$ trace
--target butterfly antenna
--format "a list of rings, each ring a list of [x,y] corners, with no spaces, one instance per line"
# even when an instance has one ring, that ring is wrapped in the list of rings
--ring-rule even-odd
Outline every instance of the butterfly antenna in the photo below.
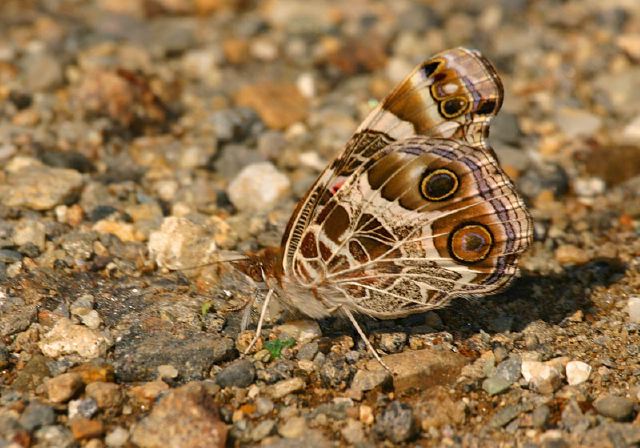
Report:
[[[174,269],[168,268],[175,271],[185,271],[197,269],[223,263],[242,261],[249,259],[249,257],[245,255],[239,253],[229,252],[219,252],[219,259],[208,262],[202,264],[190,266],[189,267],[177,268]]]

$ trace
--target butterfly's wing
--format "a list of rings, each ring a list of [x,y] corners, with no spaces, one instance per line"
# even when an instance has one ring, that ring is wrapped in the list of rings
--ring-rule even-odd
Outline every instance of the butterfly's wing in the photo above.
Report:
[[[419,65],[382,101],[369,114],[347,144],[344,150],[321,174],[293,213],[283,236],[282,243],[284,250],[284,272],[290,274],[295,251],[300,241],[301,233],[307,226],[311,217],[359,166],[373,157],[392,142],[418,135],[458,139],[476,147],[485,148],[489,122],[501,107],[503,95],[502,84],[491,63],[477,52],[463,48],[457,48],[442,52]],[[465,105],[456,109],[456,105]]]
[[[488,132],[488,124],[501,105],[502,87],[492,66],[476,52],[456,48],[440,54],[420,65],[372,112],[350,141],[345,150],[322,174],[293,214],[283,240],[283,271],[285,278],[298,284],[320,289],[337,305],[344,304],[368,314],[388,317],[440,306],[452,295],[483,295],[499,289],[513,276],[518,254],[527,246],[531,236],[530,218],[509,180],[500,169],[484,138]]]

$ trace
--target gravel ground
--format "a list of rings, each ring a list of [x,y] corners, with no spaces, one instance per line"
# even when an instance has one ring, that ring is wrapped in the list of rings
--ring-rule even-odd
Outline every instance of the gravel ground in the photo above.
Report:
[[[640,4],[636,0],[384,2],[205,0],[1,0],[0,5],[0,447],[124,447],[297,446],[608,447],[640,446]],[[240,333],[241,307],[255,294],[250,284],[226,265],[210,263],[222,251],[250,250],[277,243],[294,206],[327,162],[338,152],[370,108],[417,63],[436,52],[459,44],[480,49],[497,66],[506,86],[506,104],[492,128],[491,142],[528,203],[535,219],[536,241],[521,263],[522,275],[506,293],[473,302],[458,299],[445,309],[393,321],[362,320],[363,327],[394,373],[392,378],[374,361],[347,321],[336,319],[314,322],[284,312],[274,303],[258,346],[246,358],[240,355],[253,333]]]

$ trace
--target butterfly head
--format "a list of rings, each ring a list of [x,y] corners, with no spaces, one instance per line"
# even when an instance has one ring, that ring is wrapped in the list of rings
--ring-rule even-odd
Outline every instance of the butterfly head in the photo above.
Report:
[[[256,282],[270,284],[275,282],[280,283],[282,278],[282,249],[279,247],[268,247],[257,251],[246,253],[246,259],[232,262],[233,266]]]

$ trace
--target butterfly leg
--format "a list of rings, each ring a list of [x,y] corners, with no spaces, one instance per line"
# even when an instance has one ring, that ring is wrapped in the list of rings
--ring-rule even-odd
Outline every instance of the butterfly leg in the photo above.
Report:
[[[345,307],[341,307],[343,311],[347,317],[351,322],[369,350],[374,356],[379,363],[388,371],[392,373],[391,369],[384,363],[375,349],[371,344],[369,340],[357,322],[350,310]]]
[[[262,327],[269,303],[274,291],[274,290],[270,288],[264,300],[261,310],[258,322],[256,329],[255,335],[254,337],[245,351],[245,354],[248,354],[251,349],[252,349],[259,339]],[[245,317],[243,316],[243,322]]]

